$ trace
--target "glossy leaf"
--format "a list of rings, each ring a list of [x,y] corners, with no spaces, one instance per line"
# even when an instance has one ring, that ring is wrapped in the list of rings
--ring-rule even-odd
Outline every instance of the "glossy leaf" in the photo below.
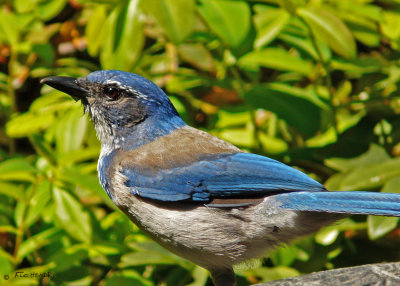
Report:
[[[82,108],[73,108],[65,113],[63,117],[59,121],[56,128],[56,145],[58,153],[63,153],[78,150],[81,146],[83,142],[84,138],[86,134],[87,122],[87,118],[84,116],[82,116]]]
[[[35,169],[22,158],[14,158],[9,160],[1,162],[0,165],[0,180],[9,181],[34,181],[35,179],[34,175]]]
[[[100,55],[100,59],[103,69],[118,69],[131,71],[139,58],[144,42],[143,25],[140,19],[139,0],[129,0],[126,4],[122,4],[115,7],[106,20],[103,36],[103,44]]]
[[[211,0],[201,0],[198,6],[199,12],[210,27],[224,43],[233,48],[239,47],[243,42],[250,30],[250,10],[246,1],[241,1],[219,0],[215,1]]]
[[[257,35],[254,44],[255,49],[259,49],[264,46],[265,46],[274,40],[283,29],[290,19],[290,14],[285,11],[286,10],[280,9],[270,9],[259,12],[259,13],[255,15],[254,19],[257,30]]]
[[[110,199],[107,194],[100,185],[99,180],[97,175],[93,174],[88,174],[82,173],[79,169],[73,168],[69,168],[62,171],[59,176],[59,179],[65,182],[71,183],[84,189],[88,190],[93,193],[102,197],[104,202],[112,208],[116,208]]]
[[[178,47],[178,51],[180,54],[183,60],[184,60],[200,70],[211,71],[214,69],[213,59],[211,53],[201,44],[183,44]]]
[[[5,10],[0,10],[0,38],[2,41],[12,45],[16,45],[18,40],[19,35],[19,31],[15,16],[12,13],[4,11]]]
[[[267,85],[260,85],[250,90],[244,94],[245,100],[252,106],[269,110],[277,114],[282,119],[286,120],[288,124],[292,126],[297,130],[304,133],[305,135],[309,136],[318,130],[320,122],[320,109],[308,100],[300,97],[295,94],[286,92]]]
[[[87,49],[88,47],[88,53],[92,56],[98,55],[104,40],[104,36],[105,23],[107,16],[107,11],[105,5],[98,5],[91,16],[88,20],[86,27],[86,36],[88,44]]]
[[[340,55],[348,59],[353,59],[356,54],[356,45],[352,34],[345,24],[337,17],[325,10],[314,8],[308,8],[302,7],[297,9],[297,13],[307,24],[316,38],[324,42],[334,51]]]
[[[362,165],[358,167],[352,172],[349,173],[344,179],[341,184],[341,190],[361,190],[375,188],[381,186],[389,180],[397,176],[400,176],[400,157],[395,159],[390,159],[377,164]]]
[[[32,196],[31,196],[29,200],[29,204],[25,219],[25,226],[28,227],[36,221],[39,217],[46,206],[50,199],[51,192],[50,191],[50,182],[48,181],[42,181],[35,186],[33,187],[34,191]]]
[[[372,216],[368,216],[368,234],[371,239],[377,239],[385,235],[396,228],[400,220],[400,218],[396,217],[384,217]]]
[[[88,251],[83,248],[84,247],[77,245],[79,246],[74,246],[61,249],[49,257],[49,261],[51,261],[56,264],[53,270],[54,271],[59,271],[61,272],[71,268],[75,265],[88,257]]]
[[[108,278],[105,284],[106,286],[121,285],[129,285],[146,286],[150,286],[154,284],[152,283],[141,276],[140,274],[133,270],[123,270],[121,271],[116,272],[109,278]]]
[[[288,71],[297,72],[305,76],[310,75],[313,71],[313,66],[311,62],[303,59],[296,55],[291,54],[284,49],[276,48],[267,48],[262,50],[257,51],[253,51],[241,57],[239,61],[239,65],[244,68],[248,68],[253,69],[259,67],[265,67],[278,70],[284,71]]]
[[[327,166],[343,172],[365,165],[374,165],[385,161],[390,158],[383,147],[373,144],[372,144],[367,152],[363,154],[358,157],[349,159],[339,158],[332,158],[325,160]]]
[[[68,233],[72,237],[82,242],[90,243],[92,237],[92,230],[90,218],[88,213],[83,208],[81,204],[71,195],[67,192],[59,188],[55,187],[52,192],[54,199],[56,207],[56,216],[60,224]]]
[[[141,5],[144,11],[151,14],[157,21],[162,29],[169,39],[175,43],[180,43],[191,33],[194,26],[195,14],[194,15],[195,1],[193,0],[147,0]]]
[[[17,257],[20,261],[30,253],[34,251],[36,251],[42,247],[45,246],[51,242],[51,241],[59,231],[55,228],[50,228],[25,240],[20,246],[17,253]]]

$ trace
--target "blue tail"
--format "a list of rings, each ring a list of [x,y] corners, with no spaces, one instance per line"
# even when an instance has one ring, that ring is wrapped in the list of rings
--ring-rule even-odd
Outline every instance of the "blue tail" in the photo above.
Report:
[[[335,192],[330,192],[294,192],[277,195],[276,199],[281,203],[280,207],[282,208],[303,211],[311,211],[337,213],[359,214],[400,217],[400,194],[367,192],[349,191],[343,192],[339,191]]]

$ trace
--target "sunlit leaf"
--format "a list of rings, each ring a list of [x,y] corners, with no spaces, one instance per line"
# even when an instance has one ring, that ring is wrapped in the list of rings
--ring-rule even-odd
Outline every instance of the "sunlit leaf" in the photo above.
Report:
[[[88,190],[102,197],[104,202],[110,207],[114,209],[116,208],[110,199],[107,194],[100,185],[99,180],[97,175],[91,174],[86,174],[82,173],[79,169],[73,168],[70,168],[62,170],[64,171],[59,174],[59,179],[63,181],[71,183],[80,187]]]
[[[326,43],[333,51],[346,58],[351,59],[355,57],[356,53],[356,45],[353,36],[347,27],[339,18],[325,10],[314,8],[308,8],[302,7],[297,9],[297,14],[304,19],[311,29],[314,36],[318,39]]]
[[[88,252],[83,246],[79,245],[73,245],[75,246],[60,249],[60,250],[51,255],[48,260],[53,262],[54,264],[55,262],[55,267],[53,271],[61,272],[72,267],[88,257]]]
[[[317,131],[320,125],[320,108],[310,101],[300,97],[296,94],[274,88],[273,86],[263,85],[259,85],[248,91],[244,95],[245,100],[250,104],[256,108],[263,108],[271,111],[277,114],[281,118],[287,121],[287,123],[293,126],[297,131],[302,132],[307,135],[311,135]]]
[[[38,2],[38,3],[35,10],[35,15],[41,19],[44,20],[48,20],[54,17],[63,9],[67,2],[67,0],[48,0],[46,1],[42,1]]]
[[[385,235],[396,228],[399,222],[400,218],[398,217],[390,217],[372,216],[368,216],[367,223],[368,221],[368,234],[371,240],[372,239],[376,239],[381,237]]]
[[[32,196],[30,197],[29,202],[28,210],[26,214],[25,221],[25,226],[28,227],[36,221],[47,204],[50,199],[51,192],[50,191],[50,182],[44,180],[33,187],[34,191]]]
[[[209,71],[213,70],[214,68],[213,60],[210,52],[201,44],[181,44],[183,45],[179,45],[178,50],[183,60],[184,60],[200,70],[204,70]]]
[[[58,153],[62,153],[69,152],[74,150],[78,150],[81,146],[86,135],[87,121],[86,117],[82,116],[82,112],[81,108],[74,108],[67,111],[64,115],[57,123],[56,141],[56,145]]]
[[[92,230],[91,223],[89,215],[86,210],[84,210],[81,204],[71,195],[67,192],[59,188],[55,187],[52,192],[56,206],[56,216],[58,220],[62,226],[68,233],[72,237],[80,241],[88,243],[92,240]]]
[[[129,285],[146,286],[150,286],[154,284],[152,282],[147,280],[140,275],[140,274],[133,270],[121,270],[123,271],[118,271],[113,273],[111,277],[107,279],[105,284],[106,286],[123,285]]]
[[[390,158],[385,149],[379,145],[371,144],[371,145],[368,151],[358,157],[349,159],[339,158],[330,158],[325,160],[326,165],[330,167],[343,172],[367,164],[375,164],[383,162]]]
[[[257,31],[257,35],[254,44],[255,49],[259,49],[264,46],[273,41],[282,30],[289,21],[290,17],[289,13],[282,9],[270,9],[266,10],[263,10],[254,16],[254,20],[256,25]]]
[[[329,245],[333,243],[336,239],[339,234],[339,230],[334,228],[324,228],[316,234],[315,239],[319,244],[325,245]]]
[[[107,15],[106,5],[98,5],[93,12],[87,23],[86,28],[87,45],[88,53],[92,56],[97,56],[102,45],[104,40],[104,28]]]
[[[263,282],[265,282],[282,279],[300,275],[300,272],[294,268],[283,266],[277,266],[275,267],[263,267],[250,270],[246,271],[247,274],[258,276],[256,277],[261,277]]]
[[[17,44],[19,35],[19,31],[18,26],[16,22],[16,17],[11,12],[7,12],[4,10],[0,10],[0,40],[2,40],[9,44],[13,45],[13,46]]]
[[[193,28],[194,24],[195,17],[194,12],[195,4],[194,0],[145,0],[141,6],[145,12],[149,13],[157,20],[167,37],[175,43],[179,43],[183,41],[191,32]]]
[[[9,181],[34,181],[35,179],[34,175],[35,169],[22,158],[14,158],[0,163],[0,180]]]
[[[220,0],[216,1],[210,0],[201,0],[198,7],[200,13],[210,27],[228,46],[237,47],[243,42],[249,31],[250,27],[250,10],[246,1],[240,1]]]
[[[290,54],[289,52],[284,49],[278,48],[268,48],[261,50],[257,51],[253,51],[247,54],[240,58],[239,63],[243,68],[250,67],[252,68],[257,67],[265,67],[278,70],[285,71],[290,71],[297,72],[306,76],[310,75],[313,70],[313,66],[311,62],[303,59],[297,55]]]
[[[133,69],[140,55],[144,42],[143,24],[140,19],[139,0],[130,0],[125,4],[117,5],[109,15],[106,21],[103,36],[103,45],[100,54],[100,59],[103,69],[117,69],[129,71]]]
[[[394,159],[389,159],[385,161],[375,164],[365,164],[358,167],[348,174],[344,179],[341,184],[341,190],[359,190],[375,188],[381,186],[386,182],[391,179],[397,176],[400,176],[400,158],[396,158]]]
[[[54,236],[60,231],[56,228],[50,228],[46,230],[29,238],[22,242],[22,243],[18,249],[17,256],[18,259],[20,260],[30,253],[39,249],[44,246],[45,246],[50,243],[52,238],[54,239]]]

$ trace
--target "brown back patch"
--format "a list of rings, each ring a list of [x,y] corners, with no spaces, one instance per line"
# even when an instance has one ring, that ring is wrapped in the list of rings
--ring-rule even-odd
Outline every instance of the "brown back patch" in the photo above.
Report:
[[[143,167],[144,170],[156,171],[158,169],[168,169],[190,164],[207,155],[224,153],[226,154],[242,152],[241,150],[231,144],[203,131],[187,126],[185,126],[172,132],[166,136],[160,137],[157,140],[128,152],[121,152],[117,155],[116,162],[120,162],[121,167],[136,165],[136,167]]]

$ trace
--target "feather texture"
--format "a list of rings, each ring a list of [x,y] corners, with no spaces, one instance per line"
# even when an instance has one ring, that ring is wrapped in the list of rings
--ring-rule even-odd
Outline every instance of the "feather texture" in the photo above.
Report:
[[[316,193],[306,192],[300,192],[288,194],[281,194],[275,197],[276,200],[282,203],[280,207],[286,209],[301,211],[310,211],[336,213],[358,214],[392,216],[400,216],[400,197],[398,194],[386,193],[362,192],[359,191],[355,192],[320,192]]]

